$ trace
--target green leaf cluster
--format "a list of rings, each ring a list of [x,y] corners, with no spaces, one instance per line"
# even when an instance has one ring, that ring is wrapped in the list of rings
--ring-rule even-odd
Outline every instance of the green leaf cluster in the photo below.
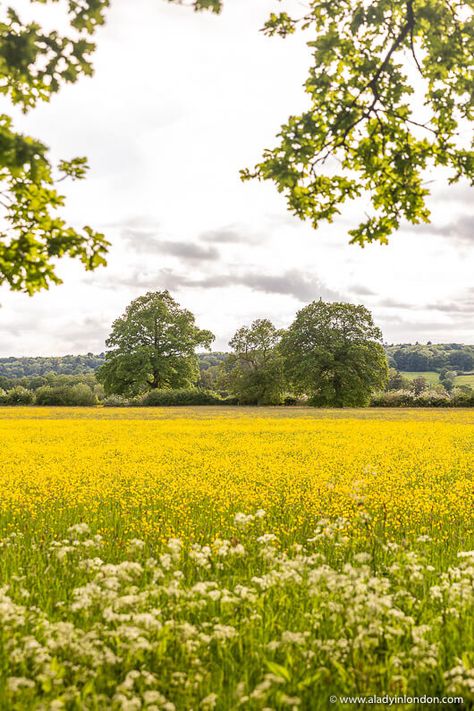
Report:
[[[280,347],[285,363],[285,371],[289,382],[296,392],[307,394],[314,405],[343,407],[368,405],[373,390],[383,389],[388,379],[388,368],[380,329],[375,326],[371,314],[364,306],[345,303],[327,303],[320,300],[310,304],[299,311],[294,322],[283,335]]]
[[[240,328],[229,343],[233,351],[222,366],[227,374],[226,385],[242,404],[282,404],[287,389],[298,395],[307,396],[312,404],[319,406],[342,407],[368,405],[373,392],[384,387],[388,378],[388,367],[380,329],[374,325],[371,314],[365,307],[344,303],[327,303],[320,300],[311,303],[299,311],[294,321],[287,330],[277,330],[268,319],[256,320],[248,327]]]
[[[362,245],[375,241],[386,243],[389,235],[398,229],[403,219],[413,224],[429,221],[427,178],[431,169],[438,167],[447,168],[450,184],[464,178],[472,185],[474,177],[474,153],[472,149],[474,25],[472,0],[374,0],[368,4],[365,0],[311,0],[302,16],[292,19],[287,13],[273,14],[263,29],[269,35],[287,35],[299,29],[309,33],[312,61],[305,87],[309,98],[309,108],[299,115],[291,116],[282,127],[276,147],[264,152],[263,159],[254,169],[242,171],[242,179],[271,180],[285,196],[290,211],[317,228],[322,221],[331,221],[341,212],[342,203],[364,196],[370,200],[372,210],[349,232],[352,242]]]
[[[48,156],[48,148],[41,142],[15,130],[11,117],[2,113],[0,117],[0,203],[2,222],[0,233],[0,284],[6,283],[14,290],[24,291],[30,294],[61,281],[56,271],[58,259],[66,256],[81,261],[88,271],[104,265],[108,244],[104,235],[87,226],[80,230],[67,224],[59,214],[65,200],[57,186],[64,179],[80,180],[84,178],[88,168],[86,159],[81,157],[70,160],[61,160],[57,166],[53,165]],[[0,20],[0,92],[26,113],[40,102],[49,101],[64,83],[74,83],[82,76],[90,76],[93,71],[90,58],[96,46],[89,39],[97,27],[104,22],[109,0],[69,0],[63,4],[68,12],[71,30],[71,36],[61,35],[58,31],[45,32],[37,22],[24,23],[17,12],[8,7]],[[49,0],[34,0],[43,4]]]
[[[106,394],[114,394],[132,396],[151,390],[187,388],[197,382],[199,375],[198,359],[194,349],[198,347],[209,348],[215,337],[210,331],[200,329],[196,326],[193,314],[188,310],[182,309],[167,291],[148,293],[132,301],[123,315],[113,323],[111,334],[106,342],[105,364],[97,371],[97,379],[103,384]]]
[[[281,334],[268,319],[257,319],[249,327],[245,326],[237,330],[229,344],[233,350],[226,360],[223,367],[226,373],[224,383],[233,394],[237,396],[241,404],[273,405],[282,403],[285,387],[283,360],[278,349]]]

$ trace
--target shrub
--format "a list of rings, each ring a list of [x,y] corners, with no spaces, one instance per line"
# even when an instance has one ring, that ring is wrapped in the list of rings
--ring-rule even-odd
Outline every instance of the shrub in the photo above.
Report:
[[[308,398],[302,396],[288,395],[284,397],[283,404],[285,406],[303,406],[308,404]]]
[[[438,389],[433,388],[416,395],[412,392],[403,391],[403,390],[380,393],[375,394],[372,398],[371,405],[374,407],[464,407],[474,406],[474,396],[465,393],[451,396],[447,393]]]
[[[141,398],[140,404],[144,406],[182,406],[213,405],[230,404],[228,399],[224,400],[217,394],[211,391],[196,389],[170,389],[166,390],[155,390],[151,391]]]
[[[452,406],[453,403],[449,396],[446,392],[442,393],[434,390],[426,390],[419,395],[415,400],[415,405],[422,407],[447,407]]]
[[[95,406],[97,403],[97,398],[89,386],[84,384],[78,384],[71,387],[63,386],[43,386],[36,391],[36,404],[42,406]]]
[[[108,395],[103,401],[104,407],[125,407],[129,406],[129,400],[125,396],[119,395]]]
[[[371,403],[372,407],[405,407],[414,406],[415,396],[413,392],[405,390],[396,390],[377,393],[372,396]]]
[[[454,406],[461,407],[474,407],[474,391],[469,392],[463,391],[458,388],[455,388],[451,396],[451,400]]]
[[[32,404],[34,400],[34,395],[31,391],[21,386],[17,386],[5,392],[6,394],[3,399],[3,404],[11,406],[23,406]]]
[[[93,390],[89,386],[85,384],[80,383],[76,385],[69,389],[69,393],[71,398],[71,405],[76,406],[93,406],[97,405],[97,397]]]

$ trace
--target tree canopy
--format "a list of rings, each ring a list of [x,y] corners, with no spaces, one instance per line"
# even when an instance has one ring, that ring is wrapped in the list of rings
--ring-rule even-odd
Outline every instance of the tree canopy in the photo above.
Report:
[[[210,331],[198,329],[192,312],[180,307],[167,291],[149,292],[131,302],[124,314],[113,323],[111,334],[106,342],[105,364],[97,371],[98,380],[104,385],[106,393],[133,395],[149,390],[167,388],[182,388],[193,384],[197,381],[199,374],[198,359],[194,350],[200,346],[208,348],[215,338]]]
[[[232,350],[225,363],[225,367],[227,371],[227,383],[231,392],[238,397],[241,404],[257,404],[261,405],[278,404],[282,401],[284,390],[284,383],[283,362],[278,347],[282,332],[276,329],[269,319],[257,319],[249,326],[244,326],[238,329],[229,343]]]
[[[285,361],[285,372],[295,391],[309,395],[313,404],[321,406],[362,406],[367,404],[373,390],[383,389],[387,381],[388,373],[387,359],[381,342],[383,333],[375,326],[371,314],[365,307],[346,303],[327,303],[320,300],[310,304],[299,311],[294,321],[283,335],[280,348]]]
[[[299,115],[292,115],[282,127],[277,146],[263,152],[263,160],[253,169],[242,170],[243,179],[271,180],[286,198],[288,207],[297,217],[310,220],[315,229],[321,221],[334,219],[345,201],[368,196],[373,211],[350,233],[352,242],[386,241],[404,219],[412,223],[429,220],[425,174],[430,167],[447,168],[450,183],[465,178],[472,184],[474,175],[474,154],[471,141],[474,37],[473,0],[309,0],[298,17],[282,10],[280,1],[264,26],[265,34],[286,36],[300,30],[308,32],[313,59],[305,86],[309,99],[308,109]],[[65,202],[58,185],[64,179],[83,179],[87,171],[87,159],[78,157],[52,165],[44,142],[16,131],[10,117],[0,114],[0,171],[2,215],[4,226],[0,232],[0,283],[31,294],[59,281],[55,262],[64,255],[81,260],[87,270],[105,264],[108,241],[87,225],[80,231],[66,223],[59,213]],[[43,101],[49,101],[62,85],[92,74],[93,33],[104,22],[111,0],[31,0],[38,3],[58,2],[69,15],[70,34],[44,31],[38,23],[26,22],[10,7],[0,17],[0,92],[27,112]],[[167,0],[179,4],[216,13],[222,9],[222,0]]]

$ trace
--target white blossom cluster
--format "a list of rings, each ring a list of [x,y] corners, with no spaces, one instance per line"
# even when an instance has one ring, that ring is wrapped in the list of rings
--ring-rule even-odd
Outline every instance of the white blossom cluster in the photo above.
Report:
[[[345,521],[320,521],[304,544],[283,547],[273,533],[250,533],[249,523],[264,518],[265,512],[237,515],[234,522],[246,531],[242,540],[220,539],[188,547],[175,538],[154,551],[145,540],[131,539],[124,549],[124,560],[107,560],[104,540],[81,523],[71,527],[63,540],[50,542],[47,551],[50,580],[63,587],[53,606],[20,575],[0,589],[0,620],[4,649],[4,690],[0,692],[0,707],[57,711],[75,708],[126,711],[200,711],[239,709],[312,709],[311,700],[330,690],[335,694],[421,692],[458,694],[474,701],[474,670],[469,666],[467,626],[474,620],[474,552],[461,552],[454,564],[439,575],[425,557],[394,542],[381,546],[378,561],[370,550],[354,550]],[[0,543],[4,551],[22,545],[22,537],[11,534]],[[328,540],[334,543],[332,560],[324,548]]]

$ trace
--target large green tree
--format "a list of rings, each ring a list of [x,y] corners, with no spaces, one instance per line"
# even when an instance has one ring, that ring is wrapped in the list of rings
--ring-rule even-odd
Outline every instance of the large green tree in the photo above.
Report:
[[[237,330],[229,344],[232,350],[224,364],[227,375],[226,383],[230,390],[239,400],[241,404],[256,404],[261,405],[280,404],[282,400],[284,391],[284,384],[283,361],[278,349],[281,333],[268,319],[257,319],[249,327],[245,326]]]
[[[135,395],[148,390],[187,387],[195,383],[199,375],[198,359],[195,351],[198,346],[208,348],[215,338],[210,331],[199,329],[191,312],[180,307],[167,291],[149,292],[131,302],[124,314],[113,323],[112,331],[106,342],[105,364],[97,371],[97,379],[102,383],[107,394]]]
[[[264,151],[263,159],[254,169],[242,171],[242,177],[271,180],[286,197],[289,209],[300,218],[310,220],[314,227],[337,216],[344,201],[367,197],[372,206],[370,214],[350,232],[352,242],[386,241],[404,219],[412,223],[429,221],[427,171],[434,167],[444,168],[451,183],[464,178],[472,185],[474,177],[474,155],[472,142],[474,25],[472,0],[308,0],[297,17],[284,10],[285,3],[275,1],[275,9],[263,28],[268,35],[286,36],[300,30],[307,32],[312,60],[306,84],[308,107],[302,114],[292,115],[282,127],[276,148]],[[87,226],[80,231],[68,225],[57,210],[65,203],[58,184],[63,178],[82,179],[87,171],[86,158],[78,157],[52,166],[45,143],[16,131],[9,115],[0,115],[0,184],[3,228],[0,232],[0,283],[31,293],[60,281],[55,268],[58,257],[68,256],[80,259],[88,270],[105,263],[106,238]],[[5,8],[0,16],[0,92],[27,112],[41,101],[48,101],[62,86],[92,72],[91,57],[95,47],[90,38],[103,22],[111,0],[30,0],[42,4],[55,2],[64,8],[70,20],[70,32],[45,31],[38,23],[24,22],[14,10]],[[222,0],[168,0],[200,10],[221,11]]]
[[[383,333],[375,326],[370,312],[363,306],[341,303],[327,303],[320,300],[312,303],[300,310],[288,330],[284,333],[280,347],[285,360],[285,369],[287,376],[295,391],[309,396],[314,405],[343,407],[367,405],[374,390],[383,389],[388,379],[388,367],[385,352],[381,342]]]

